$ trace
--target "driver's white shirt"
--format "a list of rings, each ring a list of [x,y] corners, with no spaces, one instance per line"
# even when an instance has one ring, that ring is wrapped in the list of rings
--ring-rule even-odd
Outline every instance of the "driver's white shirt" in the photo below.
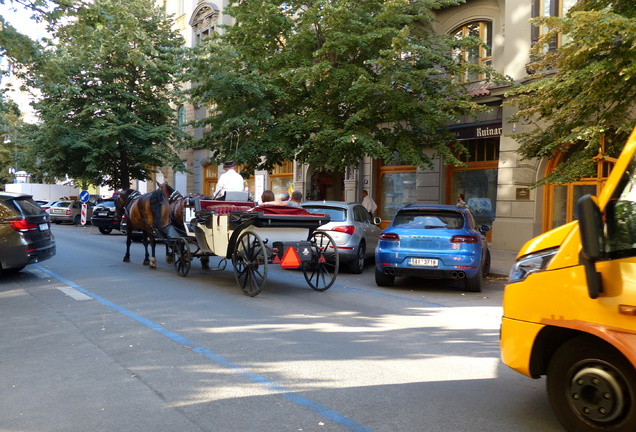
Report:
[[[214,195],[215,198],[223,196],[225,192],[230,191],[244,191],[244,180],[242,176],[233,169],[229,169],[219,178]]]

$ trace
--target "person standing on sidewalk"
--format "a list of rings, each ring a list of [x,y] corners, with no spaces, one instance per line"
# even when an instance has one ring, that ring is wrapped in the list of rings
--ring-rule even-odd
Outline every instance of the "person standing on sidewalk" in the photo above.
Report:
[[[362,206],[368,211],[371,218],[373,219],[377,206],[373,199],[372,198],[368,196],[368,191],[363,189],[362,194],[363,199],[362,202]]]

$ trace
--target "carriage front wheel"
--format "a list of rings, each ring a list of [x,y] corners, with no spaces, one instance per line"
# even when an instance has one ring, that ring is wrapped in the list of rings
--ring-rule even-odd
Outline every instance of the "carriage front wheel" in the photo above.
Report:
[[[176,272],[179,276],[185,277],[188,273],[191,266],[191,262],[192,258],[188,243],[183,237],[178,237],[175,241],[172,250],[172,256]]]
[[[331,236],[323,232],[315,232],[307,239],[311,243],[312,255],[312,261],[303,263],[303,271],[305,279],[312,289],[319,291],[324,291],[331,287],[334,283],[338,274],[339,268],[339,258],[337,246]]]
[[[267,276],[267,269],[268,259],[264,243],[256,233],[247,231],[243,233],[238,239],[232,258],[234,269],[236,279],[244,294],[252,297],[258,295],[264,287]]]

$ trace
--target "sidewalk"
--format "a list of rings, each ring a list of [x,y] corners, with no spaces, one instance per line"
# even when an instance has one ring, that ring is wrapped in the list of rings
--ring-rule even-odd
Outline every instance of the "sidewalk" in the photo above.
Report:
[[[517,251],[510,251],[504,250],[490,249],[491,255],[491,264],[490,275],[495,276],[508,276],[512,265],[516,262]]]

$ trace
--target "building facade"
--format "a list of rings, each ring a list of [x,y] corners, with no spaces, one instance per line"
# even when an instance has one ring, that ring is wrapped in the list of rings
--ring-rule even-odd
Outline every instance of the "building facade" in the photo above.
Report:
[[[353,166],[341,173],[325,172],[291,161],[270,172],[250,173],[249,187],[253,197],[258,198],[263,189],[272,189],[279,197],[298,189],[309,199],[330,199],[361,202],[361,192],[366,189],[378,205],[376,216],[380,216],[385,227],[400,207],[408,203],[454,204],[459,194],[463,195],[479,221],[493,226],[488,238],[493,248],[517,251],[526,241],[547,230],[571,220],[575,198],[583,193],[595,193],[602,182],[605,167],[599,169],[599,178],[583,180],[581,184],[531,188],[532,184],[546,175],[555,165],[546,160],[521,160],[517,152],[520,144],[512,137],[533,125],[507,122],[516,108],[505,103],[508,88],[494,86],[482,81],[480,76],[468,75],[464,78],[474,100],[491,108],[476,119],[467,119],[449,127],[470,151],[463,167],[445,166],[436,158],[433,169],[423,170],[397,160],[388,165],[363,156],[358,166]],[[463,4],[438,11],[436,26],[439,33],[477,36],[487,45],[475,51],[455,53],[464,61],[491,65],[494,69],[518,82],[528,79],[529,50],[542,31],[530,24],[531,18],[541,15],[560,15],[574,4],[574,0],[468,0]],[[168,14],[174,14],[176,27],[184,36],[187,46],[193,46],[221,24],[231,24],[231,17],[223,14],[227,0],[161,0]],[[194,149],[180,153],[190,173],[175,173],[165,168],[159,175],[174,183],[177,190],[211,195],[222,168],[210,162],[210,152],[204,149]],[[177,107],[182,123],[208,115],[204,108],[192,106]],[[190,128],[188,132],[197,137],[203,136],[206,130]]]

